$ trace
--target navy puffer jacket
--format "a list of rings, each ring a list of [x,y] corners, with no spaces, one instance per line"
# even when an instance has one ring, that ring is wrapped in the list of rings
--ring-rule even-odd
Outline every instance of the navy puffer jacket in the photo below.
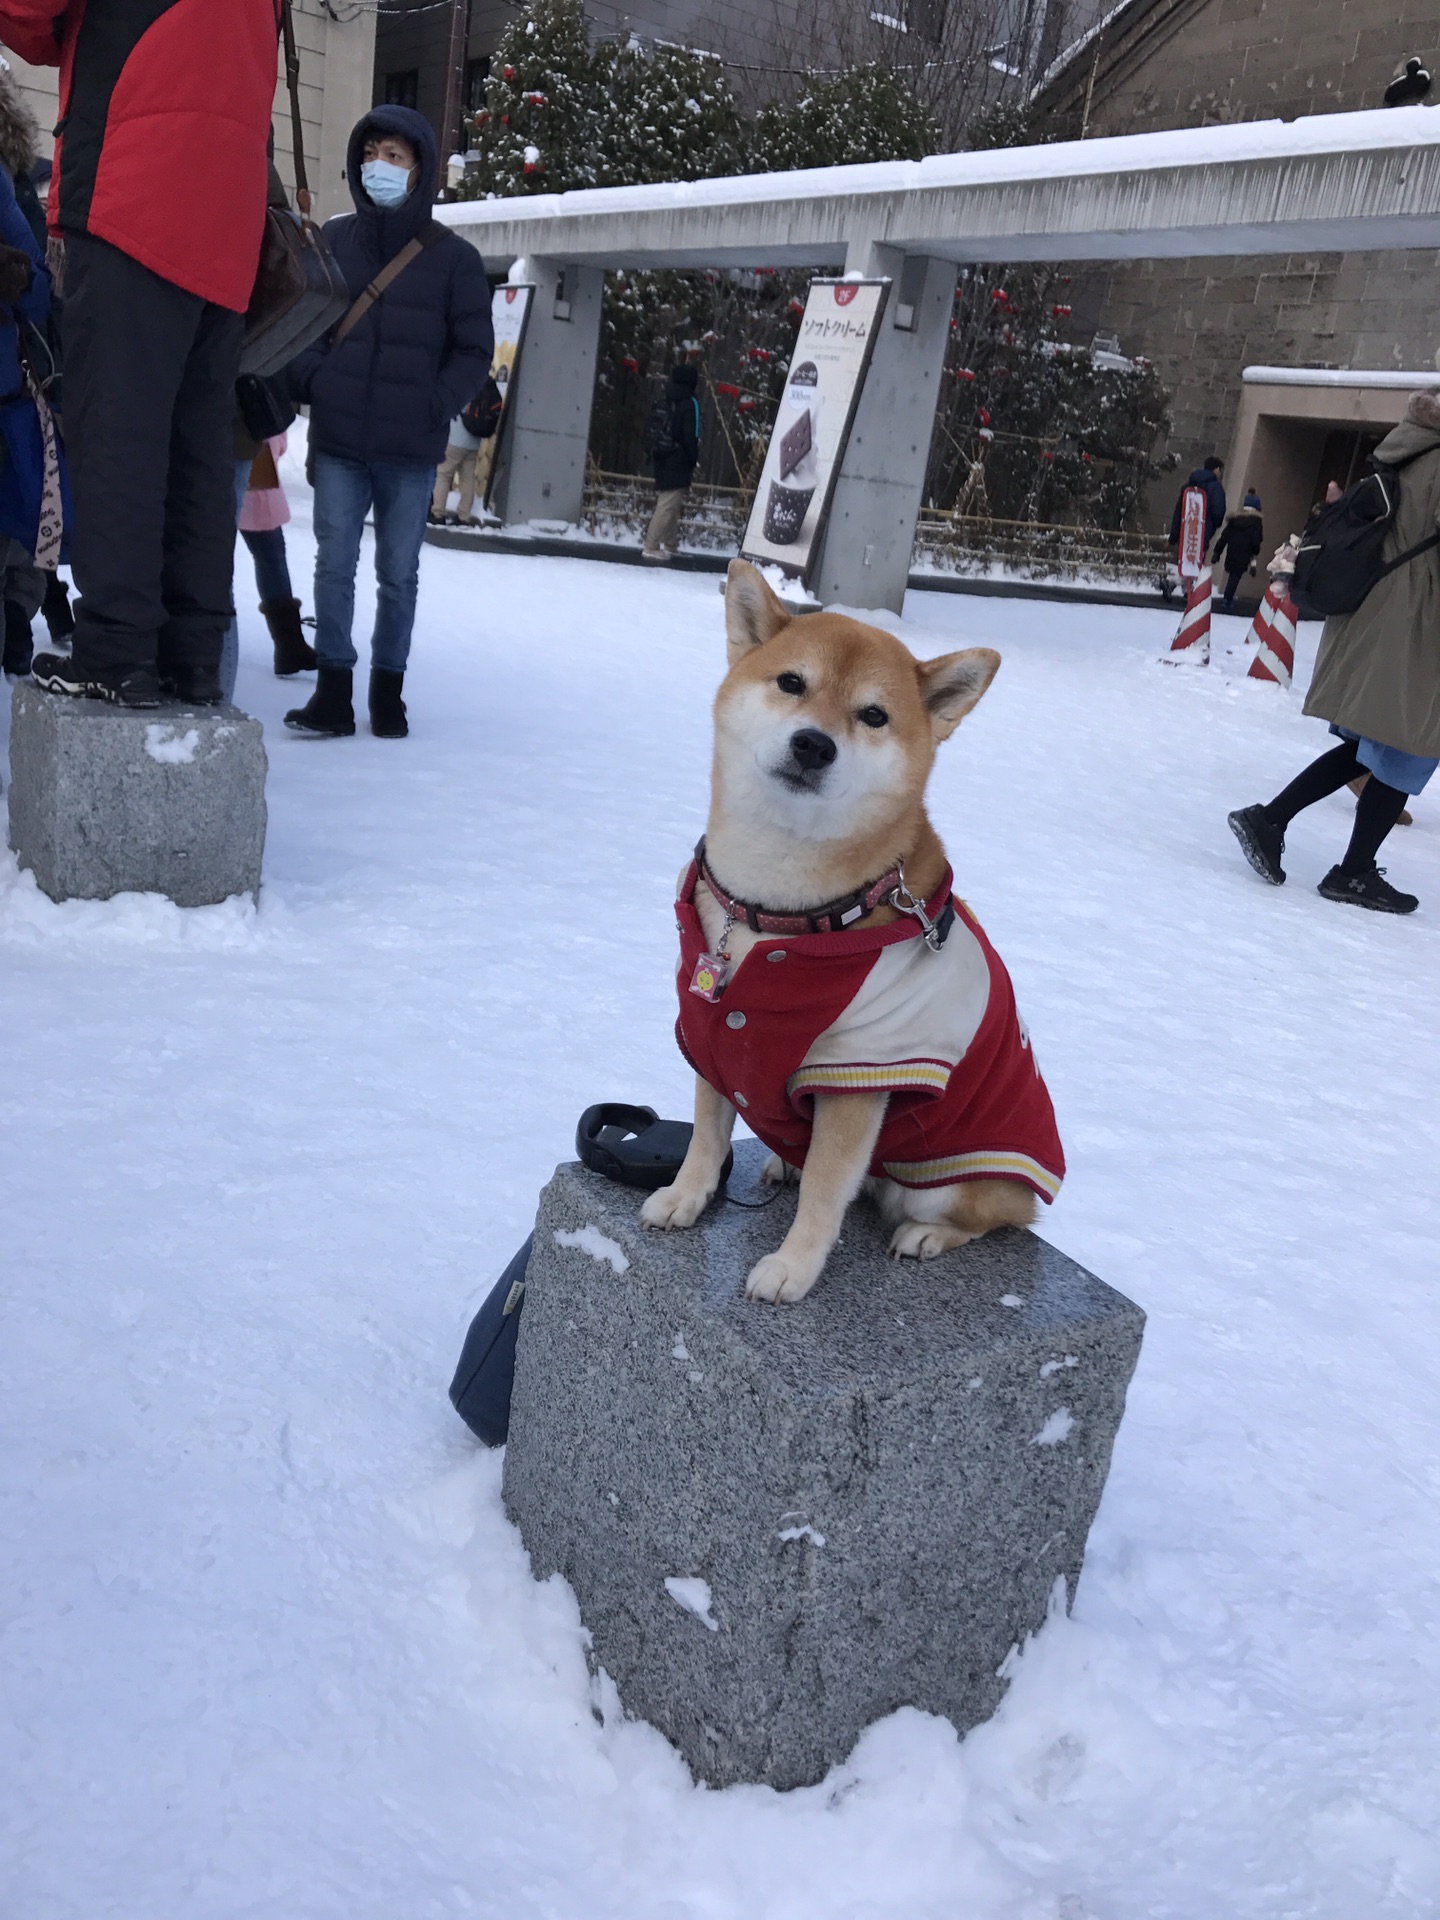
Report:
[[[404,269],[342,344],[331,349],[328,338],[300,355],[287,371],[293,399],[311,406],[310,439],[315,450],[358,460],[381,460],[432,468],[444,457],[450,420],[479,392],[490,372],[493,347],[490,286],[478,251],[447,231]],[[439,174],[436,142],[428,121],[411,109],[380,105],[367,114],[351,133],[346,170],[357,212],[329,220],[323,229],[353,296],[358,296],[378,270],[429,224]],[[376,134],[397,134],[409,141],[420,157],[421,178],[405,202],[391,210],[377,207],[363,190],[360,171],[365,140]]]

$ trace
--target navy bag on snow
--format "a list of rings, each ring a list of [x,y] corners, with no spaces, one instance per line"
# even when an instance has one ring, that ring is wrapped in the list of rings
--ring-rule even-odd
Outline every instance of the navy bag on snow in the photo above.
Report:
[[[515,1353],[527,1270],[533,1239],[533,1233],[513,1258],[471,1323],[449,1392],[455,1410],[481,1441],[490,1446],[504,1445],[508,1430],[515,1363]]]

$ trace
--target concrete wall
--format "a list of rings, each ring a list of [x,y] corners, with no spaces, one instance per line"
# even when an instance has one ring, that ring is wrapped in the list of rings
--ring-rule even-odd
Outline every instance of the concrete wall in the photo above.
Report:
[[[1136,0],[1041,93],[1038,104],[1047,120],[1075,138],[1090,94],[1089,136],[1378,107],[1395,70],[1411,53],[1432,60],[1440,49],[1440,11],[1433,0]]]
[[[1236,423],[1242,367],[1254,363],[1320,367],[1423,368],[1436,365],[1440,347],[1440,252],[1426,251],[1118,263],[1110,268],[1073,268],[1077,339],[1094,327],[1117,332],[1125,350],[1150,357],[1174,395],[1174,428],[1168,444],[1185,466],[1229,444]],[[1394,71],[1413,53],[1434,67],[1440,59],[1440,6],[1433,0],[1186,0],[1136,0],[1044,90],[1037,102],[1042,125],[1057,137],[1078,137],[1083,119],[1087,137],[1378,107]],[[1167,520],[1175,485],[1167,478],[1152,494],[1150,517]]]
[[[296,37],[301,59],[301,99],[307,164],[320,218],[348,210],[351,204],[344,180],[344,149],[349,130],[370,102],[374,67],[375,14],[367,8],[355,11],[355,18],[334,19],[322,11],[315,0],[298,0],[295,15]],[[16,76],[45,129],[52,128],[57,117],[57,70],[31,67],[7,54]],[[294,188],[290,105],[282,71],[277,91],[274,121],[277,164],[288,187]]]
[[[1362,385],[1336,386],[1245,381],[1242,386],[1236,423],[1228,454],[1226,488],[1237,504],[1245,488],[1253,486],[1260,495],[1268,534],[1264,559],[1288,534],[1299,531],[1317,497],[1323,493],[1323,478],[1335,477],[1342,485],[1355,476],[1350,468],[1322,476],[1322,463],[1328,446],[1338,437],[1349,442],[1359,437],[1359,452],[1401,420],[1408,400],[1407,387]]]

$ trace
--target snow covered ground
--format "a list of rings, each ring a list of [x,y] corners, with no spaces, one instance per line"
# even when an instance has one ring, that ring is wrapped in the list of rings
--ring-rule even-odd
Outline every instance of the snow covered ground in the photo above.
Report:
[[[467,1319],[527,1230],[536,1194],[591,1098],[631,1097],[684,1114],[687,1079],[671,1039],[671,883],[701,825],[722,613],[714,579],[576,562],[427,551],[408,743],[293,739],[248,592],[240,698],[265,721],[272,766],[264,900],[185,914],[153,898],[55,908],[7,863],[0,872],[0,1102],[5,1134],[0,1353],[0,1916],[19,1920],[1269,1920],[1388,1920],[1440,1911],[1440,1632],[1436,1086],[1440,1083],[1440,805],[1429,795],[1387,850],[1392,875],[1425,903],[1408,923],[1326,904],[1312,890],[1349,830],[1343,795],[1296,823],[1285,890],[1268,891],[1239,859],[1224,812],[1273,791],[1325,741],[1292,696],[1154,666],[1175,614],[911,594],[905,634],[920,651],[993,642],[1006,658],[994,689],[943,754],[932,797],[964,890],[1010,963],[1056,1099],[1072,1171],[1044,1232],[1146,1307],[1150,1328],[1072,1618],[1055,1618],[1024,1653],[1000,1715],[968,1738],[911,1711],[880,1724],[822,1787],[699,1791],[655,1731],[594,1718],[572,1596],[534,1583],[498,1500],[500,1458],[477,1451],[444,1397]]]

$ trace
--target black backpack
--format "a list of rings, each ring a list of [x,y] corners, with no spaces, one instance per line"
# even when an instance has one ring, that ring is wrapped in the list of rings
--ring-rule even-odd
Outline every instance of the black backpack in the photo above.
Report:
[[[461,418],[466,430],[482,441],[493,437],[497,430],[503,406],[503,397],[495,380],[488,377],[480,393],[462,411]]]
[[[645,450],[652,459],[667,457],[680,451],[680,443],[676,436],[673,400],[667,397],[656,401],[650,411],[647,421],[644,440]]]
[[[1440,533],[1434,534],[1387,562],[1381,556],[1398,507],[1400,487],[1398,476],[1402,466],[1384,464],[1349,488],[1339,499],[1321,510],[1306,527],[1298,550],[1292,592],[1300,611],[1314,615],[1350,614],[1357,610],[1379,580],[1440,543]]]

